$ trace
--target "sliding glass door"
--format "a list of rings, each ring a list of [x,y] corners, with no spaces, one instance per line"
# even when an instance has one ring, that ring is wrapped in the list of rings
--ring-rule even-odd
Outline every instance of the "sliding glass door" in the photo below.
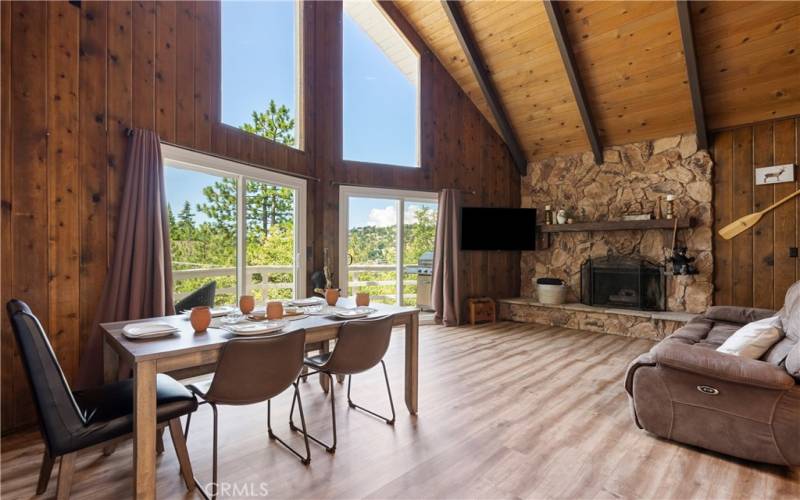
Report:
[[[361,292],[369,293],[372,301],[389,304],[426,306],[429,302],[430,264],[434,247],[437,206],[437,195],[433,193],[341,186],[340,191],[340,225],[339,274],[342,278],[339,284],[346,296]]]
[[[169,146],[162,145],[165,167],[165,180],[168,202],[173,269],[174,297],[176,301],[212,280],[216,282],[216,304],[235,304],[239,296],[245,294],[255,295],[257,301],[305,296],[305,180],[267,171],[230,161]]]

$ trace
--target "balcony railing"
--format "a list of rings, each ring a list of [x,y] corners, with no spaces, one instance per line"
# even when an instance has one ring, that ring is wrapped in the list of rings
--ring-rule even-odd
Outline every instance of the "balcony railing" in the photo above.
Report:
[[[350,274],[349,289],[353,295],[358,289],[371,286],[390,287],[393,292],[396,281],[396,266],[392,264],[359,264],[347,266]],[[249,290],[253,293],[260,291],[262,296],[267,296],[269,290],[278,289],[289,289],[293,297],[295,288],[294,282],[270,282],[268,276],[278,274],[288,274],[293,273],[294,267],[290,265],[264,265],[260,266],[247,266],[246,277]],[[201,268],[178,270],[173,270],[173,282],[177,283],[183,280],[202,278],[218,278],[227,277],[236,279],[236,267],[215,267],[213,268]],[[392,279],[358,279],[360,275],[368,273],[390,273]],[[373,300],[396,301],[396,293],[372,294]],[[217,288],[217,295],[229,294],[235,296],[237,292],[235,286]],[[403,299],[406,304],[415,303],[416,293],[403,293]],[[417,285],[416,279],[404,279],[402,284],[404,290],[408,287]],[[174,293],[174,300],[179,300],[188,295],[191,291]],[[253,283],[253,277],[256,273],[261,275],[261,283]]]
[[[259,290],[263,296],[267,296],[269,289],[289,289],[294,297],[295,282],[269,282],[269,276],[276,274],[290,274],[294,272],[294,265],[264,265],[262,266],[248,266],[246,270],[246,277],[249,290],[254,293]],[[182,280],[198,278],[216,278],[227,277],[234,278],[235,283],[236,267],[216,267],[214,268],[199,268],[173,271],[173,282],[176,283]],[[236,296],[237,291],[234,285],[230,287],[217,288],[216,292],[218,295],[229,294]],[[188,295],[191,291],[177,292],[173,296],[176,301]],[[253,283],[253,278],[255,274],[261,274],[261,283]]]

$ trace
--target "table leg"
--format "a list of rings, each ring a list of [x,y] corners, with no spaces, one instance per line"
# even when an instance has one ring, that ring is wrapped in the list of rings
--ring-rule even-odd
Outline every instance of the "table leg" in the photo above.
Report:
[[[137,362],[134,368],[134,490],[136,499],[155,499],[156,469],[155,465],[156,455],[156,365],[154,361]]]
[[[409,412],[413,415],[417,415],[418,405],[418,363],[419,325],[419,317],[417,313],[411,314],[405,325],[405,401]]]

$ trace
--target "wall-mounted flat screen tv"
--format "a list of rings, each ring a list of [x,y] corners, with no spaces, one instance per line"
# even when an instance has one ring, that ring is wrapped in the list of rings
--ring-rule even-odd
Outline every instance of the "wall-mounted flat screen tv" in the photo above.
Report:
[[[520,208],[497,208],[463,207],[461,211],[461,250],[535,250],[536,228],[536,209]]]

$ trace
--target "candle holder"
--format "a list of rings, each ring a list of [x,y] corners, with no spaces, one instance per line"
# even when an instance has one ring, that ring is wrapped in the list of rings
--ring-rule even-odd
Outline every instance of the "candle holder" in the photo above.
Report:
[[[673,219],[674,215],[673,208],[673,202],[675,199],[675,195],[666,195],[666,202],[664,216],[665,219]]]

